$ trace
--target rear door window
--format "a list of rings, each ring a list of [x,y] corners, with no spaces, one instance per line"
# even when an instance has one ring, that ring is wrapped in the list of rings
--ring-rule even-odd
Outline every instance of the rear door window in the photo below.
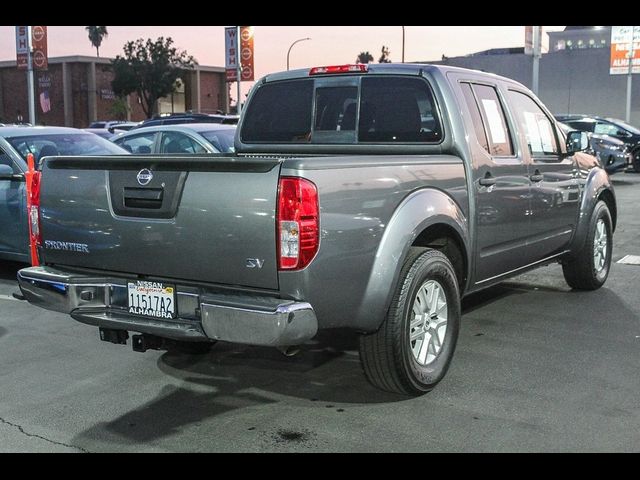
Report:
[[[487,133],[491,155],[499,157],[504,156],[513,156],[513,150],[510,133],[507,124],[504,111],[496,90],[494,87],[480,84],[474,84],[473,89],[478,100],[478,104],[482,113],[482,117]]]
[[[163,154],[201,154],[208,153],[206,149],[185,134],[177,132],[164,132],[162,139],[160,153]]]
[[[141,133],[143,134],[133,135],[122,139],[118,139],[113,142],[122,147],[126,150],[134,154],[149,154],[153,153],[153,147],[156,136],[156,132]]]
[[[472,90],[471,84],[467,83],[461,83],[460,86],[462,90],[464,98],[470,113],[477,139],[479,143],[487,153],[490,153],[487,137],[479,108]]]

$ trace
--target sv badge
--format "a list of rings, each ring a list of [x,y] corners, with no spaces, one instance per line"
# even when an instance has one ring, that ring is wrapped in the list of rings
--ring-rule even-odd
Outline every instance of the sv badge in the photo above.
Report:
[[[264,259],[251,258],[247,258],[246,261],[246,268],[255,269],[255,268],[262,269],[264,265],[265,261]]]

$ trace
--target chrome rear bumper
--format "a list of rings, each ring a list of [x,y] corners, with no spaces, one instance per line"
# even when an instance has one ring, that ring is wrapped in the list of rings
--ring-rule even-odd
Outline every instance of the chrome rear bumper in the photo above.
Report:
[[[241,294],[232,295],[205,291],[199,288],[176,285],[177,319],[158,319],[128,314],[127,303],[127,280],[122,278],[100,277],[71,273],[48,267],[32,267],[18,271],[19,286],[26,299],[36,306],[70,315],[79,322],[104,328],[132,331],[180,340],[201,341],[218,340],[251,345],[282,346],[300,345],[317,334],[317,320],[312,306],[308,304],[264,296]]]

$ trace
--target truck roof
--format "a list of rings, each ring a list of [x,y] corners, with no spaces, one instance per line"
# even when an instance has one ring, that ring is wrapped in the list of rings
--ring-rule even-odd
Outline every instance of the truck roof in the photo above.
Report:
[[[477,77],[484,77],[488,79],[496,79],[514,84],[526,88],[527,87],[512,79],[488,72],[446,65],[441,65],[414,63],[399,63],[377,64],[368,64],[368,73],[375,74],[391,74],[418,75],[422,72],[429,72],[438,71],[444,75],[449,72],[466,72],[471,73]],[[311,69],[305,68],[269,74],[261,80],[265,82],[292,79],[307,78]]]

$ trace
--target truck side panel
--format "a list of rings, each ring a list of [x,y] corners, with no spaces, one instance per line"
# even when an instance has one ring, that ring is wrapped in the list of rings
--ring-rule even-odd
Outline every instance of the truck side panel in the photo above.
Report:
[[[319,254],[309,267],[299,272],[279,272],[280,294],[296,299],[304,299],[313,305],[318,316],[319,328],[352,327],[368,331],[375,330],[383,319],[389,292],[397,275],[396,267],[401,267],[403,258],[378,258],[393,252],[405,252],[419,232],[414,230],[419,226],[424,227],[440,215],[446,214],[449,222],[457,216],[466,217],[468,213],[468,202],[463,163],[458,157],[442,155],[401,157],[391,156],[324,157],[307,163],[301,160],[287,160],[283,166],[282,175],[300,175],[312,181],[318,186],[321,212],[321,237]],[[426,201],[421,204],[420,225],[415,223],[417,216],[402,216],[402,223],[389,223],[405,200],[416,192],[422,192],[428,186],[432,193],[433,202]],[[408,229],[388,238],[395,244],[381,247],[381,243],[389,228]],[[440,211],[443,204],[447,204],[447,212]]]

